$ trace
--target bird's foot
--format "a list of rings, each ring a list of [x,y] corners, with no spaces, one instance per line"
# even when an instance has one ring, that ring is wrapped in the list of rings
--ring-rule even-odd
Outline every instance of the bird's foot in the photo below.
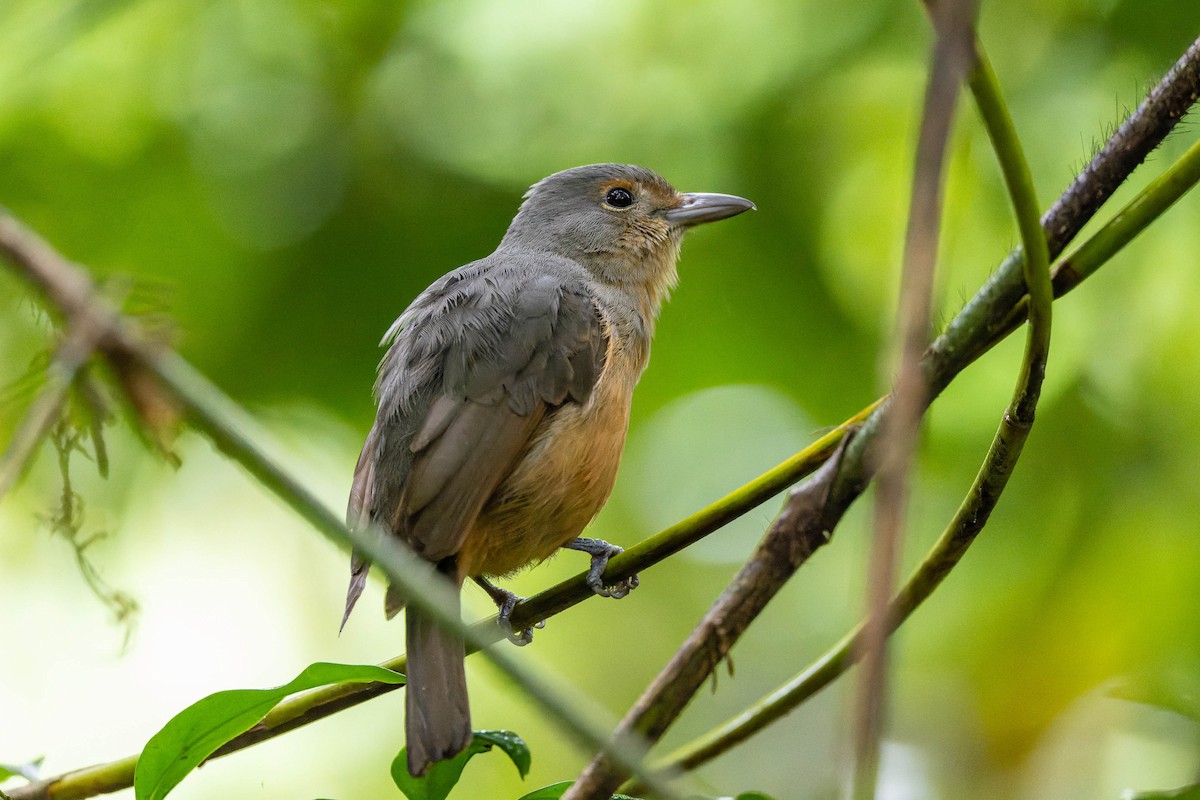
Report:
[[[511,623],[511,614],[516,605],[524,599],[517,594],[499,587],[482,577],[477,577],[475,582],[487,592],[497,607],[498,615],[497,623],[506,638],[515,645],[524,646],[532,642],[533,628],[544,628],[545,624],[544,620],[524,629],[519,632],[515,632]]]
[[[604,586],[603,574],[610,559],[623,552],[623,548],[598,539],[579,537],[563,546],[566,548],[587,553],[591,556],[591,565],[585,581],[596,595],[618,599],[623,598],[639,585],[638,575],[632,575],[610,586]]]

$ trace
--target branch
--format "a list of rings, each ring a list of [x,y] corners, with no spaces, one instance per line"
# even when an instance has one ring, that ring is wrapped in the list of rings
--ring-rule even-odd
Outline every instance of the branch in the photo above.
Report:
[[[1016,462],[1033,409],[1028,402],[1037,398],[1031,379],[1038,374],[1036,364],[1044,362],[1049,330],[1049,302],[1044,281],[1034,279],[1039,309],[1034,316],[1018,388],[971,490],[948,527],[893,600],[889,610],[889,632],[894,631],[932,593],[962,557],[989,517]],[[861,656],[865,624],[860,624],[797,676],[721,726],[668,755],[658,764],[672,771],[693,769],[734,747],[803,703],[845,672]],[[1161,176],[1154,180],[1087,242],[1061,261],[1054,271],[1053,292],[1057,298],[1079,285],[1200,180],[1200,143],[1196,144]],[[1031,191],[1013,193],[1024,240],[1035,243],[1028,248],[1036,261],[1041,261]],[[989,65],[984,64],[986,72],[977,73],[973,87],[985,115],[997,114],[1006,117]],[[1016,328],[1026,317],[1028,297],[1009,313],[1001,336]],[[1001,120],[989,126],[994,132],[1009,125]],[[1005,143],[996,148],[1002,153],[1012,149]]]
[[[695,693],[777,591],[814,552],[829,541],[829,534],[845,509],[830,505],[830,492],[850,436],[831,459],[802,485],[791,492],[784,512],[776,518],[753,553],[702,620],[618,725],[613,734],[613,742],[643,739],[656,742],[687,705]],[[620,767],[603,753],[599,753],[562,797],[564,800],[608,799],[623,779]]]
[[[431,566],[394,541],[373,531],[350,531],[309,490],[252,444],[237,424],[246,414],[171,349],[148,344],[135,322],[120,315],[97,291],[86,271],[63,258],[55,250],[11,216],[0,212],[0,249],[22,274],[37,285],[70,326],[95,328],[97,348],[113,366],[125,390],[138,409],[177,405],[186,412],[195,427],[209,436],[219,449],[243,465],[251,475],[338,545],[354,547],[381,567],[410,603],[478,649],[486,648],[499,635],[482,635],[445,610],[458,607],[446,596],[449,590],[433,577]],[[537,679],[505,650],[491,647],[483,653],[575,741],[590,750],[606,747],[606,730],[579,712],[567,694]],[[615,761],[644,775],[641,758],[645,748],[628,739],[611,752]],[[25,797],[55,797],[53,780],[43,788],[22,787],[29,790]],[[658,791],[669,798],[675,795],[651,775]]]
[[[875,796],[886,691],[887,610],[893,590],[897,556],[903,537],[911,467],[928,391],[919,365],[930,338],[932,297],[942,211],[945,156],[961,85],[975,61],[973,28],[976,5],[969,0],[950,0],[929,6],[936,36],[931,54],[930,72],[916,153],[903,260],[899,317],[900,362],[894,388],[892,413],[882,431],[874,519],[874,533],[867,569],[867,622],[863,645],[864,667],[859,688],[855,722],[855,765],[850,796],[867,800]]]
[[[1077,215],[1091,216],[1129,173],[1156,146],[1188,107],[1171,105],[1194,100],[1200,92],[1200,44],[1198,40],[1094,160],[1047,215],[1052,226],[1074,235],[1086,221]],[[1024,259],[1018,250],[1001,268],[931,346],[923,363],[928,389],[926,405],[968,364],[989,348],[1003,331],[996,326],[1024,296]],[[858,434],[845,447],[841,464],[830,485],[822,517],[832,528],[865,488],[879,459],[879,435],[893,409],[891,401],[883,403],[867,420]],[[620,772],[602,753],[596,757],[565,796],[569,800],[584,800],[605,797],[620,785]],[[643,704],[644,694],[614,732],[614,742],[637,731],[656,741],[654,720]],[[724,604],[724,594],[701,622],[702,629]],[[1162,113],[1167,119],[1149,125],[1140,115]],[[1023,366],[1022,385],[1029,376],[1026,369],[1038,372],[1032,379],[1041,380],[1035,362]],[[700,646],[688,640],[675,658]],[[777,528],[773,525],[759,548],[763,548]],[[783,514],[800,497],[794,492]],[[660,686],[658,679],[646,692],[647,696]],[[1027,394],[1027,401],[1036,403],[1036,391]],[[999,305],[998,298],[1010,297],[1008,305]],[[674,658],[659,678],[673,668]],[[724,636],[724,631],[715,630],[713,635]],[[1067,241],[1058,240],[1058,251]],[[1094,190],[1084,191],[1091,181]],[[1047,252],[1055,245],[1048,241]]]
[[[1091,275],[1131,241],[1179,199],[1200,180],[1200,142],[1196,142],[1174,165],[1156,178],[1088,240],[1058,262],[1053,273],[1053,287],[1056,298],[1069,291]]]

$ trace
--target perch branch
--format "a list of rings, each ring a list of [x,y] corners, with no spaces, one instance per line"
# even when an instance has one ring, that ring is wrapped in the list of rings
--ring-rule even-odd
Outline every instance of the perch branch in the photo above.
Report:
[[[308,489],[258,448],[239,428],[242,410],[172,350],[147,343],[135,322],[123,317],[100,295],[84,269],[67,261],[45,242],[10,215],[0,213],[0,249],[23,275],[36,284],[71,327],[94,327],[97,350],[111,362],[136,406],[179,405],[187,414],[193,425],[264,485],[336,544],[354,547],[378,564],[409,601],[443,626],[461,633],[469,644],[481,650],[493,641],[445,611],[455,606],[446,595],[448,590],[432,576],[429,565],[399,545],[371,531],[350,531]],[[581,713],[562,690],[552,688],[502,648],[484,649],[484,654],[574,740],[586,748],[606,747],[606,730]],[[644,750],[628,739],[613,754],[614,759],[642,774],[641,756]],[[22,787],[26,797],[68,797],[50,782],[44,788]],[[675,796],[669,788],[650,777],[664,797]]]
[[[994,508],[1018,455],[1015,444],[1022,437],[1017,422],[1006,416],[973,487],[948,527],[890,604],[889,631],[893,631],[928,597],[963,556]],[[720,755],[770,725],[830,684],[856,662],[861,650],[864,625],[860,624],[798,675],[728,721],[665,757],[659,764],[672,770],[690,770]],[[1055,298],[1064,295],[1093,273],[1200,181],[1200,143],[1195,143],[1168,171],[1156,178],[1089,240],[1059,262],[1053,272],[1052,288]],[[1012,309],[1002,329],[1006,335],[1026,318],[1028,298],[1024,298],[1018,307]],[[1020,213],[1029,236],[1028,211]],[[1037,359],[1026,358],[1022,365],[1033,365]]]
[[[1165,136],[1200,93],[1200,40],[1196,41],[1130,119],[1126,121],[1042,221],[1048,250],[1057,254],[1123,180]],[[1003,331],[995,325],[1025,296],[1025,260],[1020,250],[1013,254],[931,346],[923,363],[929,392],[926,402],[931,402],[957,373],[989,348]],[[893,405],[886,402],[870,416],[845,450],[840,467],[830,487],[822,518],[835,525],[846,508],[861,494],[877,461],[878,435]],[[619,770],[600,753],[565,796],[569,800],[604,797],[619,785]],[[639,699],[613,735],[616,740],[635,731],[646,734],[651,727],[644,722],[644,709]],[[1149,123],[1141,115],[1161,114],[1163,119]],[[716,613],[723,599],[719,599],[709,614]],[[1056,240],[1049,230],[1060,231]],[[1095,191],[1085,191],[1090,181]],[[653,742],[657,737],[652,733],[647,736]],[[794,492],[789,504],[798,498]],[[1000,305],[1005,297],[1009,305]],[[691,638],[684,648],[692,646]]]

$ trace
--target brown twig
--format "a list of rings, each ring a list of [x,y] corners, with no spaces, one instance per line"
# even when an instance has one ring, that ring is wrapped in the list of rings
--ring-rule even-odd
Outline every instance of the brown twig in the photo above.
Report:
[[[69,326],[88,324],[97,327],[96,348],[109,362],[145,426],[157,434],[155,426],[173,420],[175,407],[185,410],[195,426],[251,473],[263,486],[271,490],[336,543],[357,548],[383,569],[394,584],[401,586],[411,606],[420,608],[439,624],[458,630],[470,644],[483,649],[496,638],[464,627],[456,614],[448,614],[443,588],[417,556],[370,531],[350,530],[304,486],[253,445],[240,429],[243,411],[170,349],[146,342],[136,322],[122,316],[101,296],[85,270],[67,261],[43,240],[12,217],[0,212],[0,252],[41,289]],[[484,655],[569,735],[586,748],[606,748],[606,730],[580,712],[563,693],[536,678],[505,649],[488,648]],[[129,785],[135,760],[123,760],[18,789],[20,797],[58,798],[111,791]],[[644,775],[640,752],[629,740],[608,752],[624,764]],[[671,790],[664,785],[660,791],[670,796]]]
[[[50,431],[68,397],[72,383],[96,351],[110,348],[129,333],[116,310],[99,296],[92,281],[82,269],[64,260],[46,243],[10,216],[0,206],[0,250],[21,266],[24,275],[45,294],[51,307],[64,319],[67,332],[48,370],[46,385],[31,406],[0,461],[0,498],[12,487],[40,442]]]
[[[74,328],[64,339],[47,369],[46,381],[16,429],[0,460],[0,500],[14,486],[31,460],[38,446],[49,434],[67,401],[72,385],[94,350],[97,331],[86,326]]]
[[[1200,97],[1200,37],[1193,42],[1127,120],[1123,122],[1041,219],[1052,261],[1058,255],[1126,179],[1168,135]],[[924,365],[933,396],[938,395],[960,370],[987,351],[1024,320],[1025,314],[1012,318],[1011,312],[1025,304],[1025,289],[1022,274],[1023,254],[1019,248],[1008,255],[981,288],[935,340],[925,358]],[[1076,284],[1069,271],[1056,272],[1054,280],[1056,298]]]
[[[900,362],[893,392],[893,409],[882,431],[875,510],[875,532],[868,563],[867,613],[862,644],[863,665],[855,724],[855,760],[853,797],[874,797],[886,690],[886,644],[890,629],[887,613],[894,586],[896,561],[903,536],[911,465],[928,392],[919,364],[930,340],[930,321],[941,214],[945,155],[955,110],[964,79],[974,60],[974,3],[948,0],[929,6],[936,36],[931,57],[930,74],[916,155],[902,275],[899,321]]]
[[[1051,228],[1060,232],[1051,246],[1051,254],[1057,254],[1131,172],[1157,146],[1200,94],[1200,39],[1184,55],[1067,190],[1059,201],[1043,216],[1042,223],[1049,240]],[[928,349],[921,363],[927,388],[923,410],[957,374],[996,343],[1009,329],[1011,310],[1018,307],[1025,295],[1022,252],[1018,250],[1008,258]],[[825,521],[833,527],[866,486],[878,461],[879,434],[894,406],[890,398],[875,411],[845,449],[840,466],[831,483],[825,509]],[[617,771],[601,757],[595,758],[565,797],[571,800],[596,800],[607,796],[621,784]],[[625,723],[636,715],[636,705],[617,728],[616,737],[633,730],[645,732],[645,727],[632,727]],[[714,636],[726,634],[719,626],[709,626]]]
[[[829,489],[841,462],[840,455],[849,439],[845,439],[836,454],[801,486],[791,491],[785,511],[774,521],[756,549],[704,618],[619,724],[614,734],[614,742],[634,735],[655,743],[675,720],[737,640],[789,578],[817,549],[829,541],[828,535],[844,510],[829,507]],[[617,767],[603,754],[594,759],[562,798],[569,800],[608,798],[622,780]]]

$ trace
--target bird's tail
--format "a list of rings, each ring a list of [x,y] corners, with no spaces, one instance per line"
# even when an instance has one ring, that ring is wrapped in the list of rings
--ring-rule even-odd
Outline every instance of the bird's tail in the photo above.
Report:
[[[351,567],[351,576],[348,588],[343,617],[339,629],[339,635],[344,629],[350,615],[365,587],[370,563],[356,551],[352,554]]]
[[[453,757],[465,749],[472,737],[464,664],[465,649],[462,639],[444,630],[415,608],[409,606],[406,615],[407,658],[406,713],[407,758],[410,775],[423,775],[433,762]],[[457,619],[459,611],[458,593],[456,590],[453,616]]]

